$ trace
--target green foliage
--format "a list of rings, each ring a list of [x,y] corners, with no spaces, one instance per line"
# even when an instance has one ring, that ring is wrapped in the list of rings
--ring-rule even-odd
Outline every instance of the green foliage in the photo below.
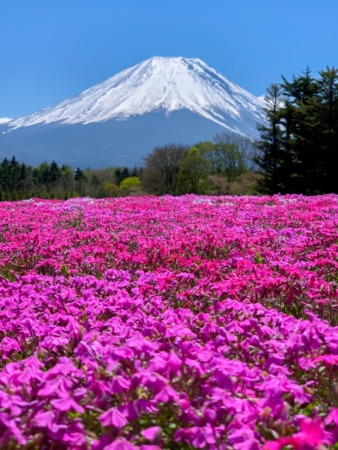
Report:
[[[188,147],[175,144],[168,144],[160,147],[155,147],[151,153],[145,158],[145,163],[141,175],[141,180],[142,186],[146,192],[158,195],[170,194],[173,195],[177,193],[178,174],[180,169],[180,162],[188,155]]]
[[[105,182],[107,183],[104,183],[99,192],[99,197],[103,198],[108,197],[117,197],[119,192],[119,188],[116,184],[109,182]]]
[[[45,198],[49,199],[53,198],[66,199],[77,196],[104,197],[113,197],[121,195],[127,195],[129,190],[140,184],[138,176],[139,171],[136,167],[130,171],[128,168],[109,168],[97,170],[88,169],[84,170],[78,168],[74,171],[70,166],[60,166],[54,161],[51,163],[44,162],[34,168],[23,163],[20,164],[13,156],[11,160],[5,158],[0,164],[0,201],[6,201],[17,200],[34,197]],[[127,182],[127,188],[120,189],[117,184],[116,175],[120,175],[120,184],[130,176],[127,174],[133,174],[132,179],[139,181],[130,182],[134,185],[130,189]]]
[[[128,177],[123,180],[120,185],[120,188],[125,189],[129,189],[133,187],[138,187],[141,185],[140,178],[136,176],[132,176],[134,177]]]
[[[120,194],[123,195],[129,195],[138,193],[141,189],[141,185],[140,178],[136,176],[132,176],[134,177],[128,177],[123,180],[120,185]]]
[[[209,163],[207,159],[203,157],[197,147],[192,147],[189,151],[185,159],[181,161],[179,166],[178,183],[178,193],[182,194],[187,193],[202,194],[206,194],[206,183],[207,177],[209,170]]]
[[[141,178],[142,187],[149,193],[160,195],[167,194],[183,194],[187,193],[204,194],[227,194],[234,190],[237,195],[256,193],[257,176],[250,176],[245,179],[246,174],[254,175],[256,168],[253,158],[255,148],[248,138],[225,133],[220,133],[214,137],[213,141],[199,142],[189,149],[178,145],[170,145],[155,148],[145,159],[146,164],[142,171]],[[240,188],[244,182],[245,189]]]
[[[290,82],[284,78],[281,84],[275,84],[269,87],[266,98],[266,105],[267,125],[259,127],[260,135],[260,140],[258,144],[259,154],[257,161],[264,177],[262,183],[262,190],[268,193],[300,193],[307,194],[338,193],[338,184],[336,180],[336,173],[338,161],[338,69],[328,68],[320,73],[318,79],[312,78],[309,68],[298,77],[294,76]]]

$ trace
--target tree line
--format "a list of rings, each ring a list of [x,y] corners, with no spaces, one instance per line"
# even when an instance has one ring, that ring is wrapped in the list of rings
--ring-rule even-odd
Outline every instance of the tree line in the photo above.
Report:
[[[215,136],[213,141],[200,142],[191,147],[173,144],[155,148],[145,159],[145,163],[142,170],[141,179],[141,185],[145,191],[157,195],[179,195],[188,193],[201,194],[257,194],[257,185],[260,175],[256,173],[257,167],[254,161],[255,149],[254,143],[248,138],[232,134],[222,133]]]
[[[60,166],[54,161],[50,163],[44,162],[37,167],[33,167],[24,163],[19,163],[14,156],[9,161],[6,157],[0,164],[0,200],[16,200],[34,197],[53,199],[51,198],[67,199],[71,197],[84,196],[88,196],[100,198],[113,196],[124,195],[132,192],[133,185],[137,187],[140,183],[139,181],[140,169],[136,168],[132,169],[126,168],[109,168],[97,170],[86,169],[82,171],[79,167],[75,170],[71,167],[67,165]]]
[[[24,163],[19,163],[14,156],[9,161],[6,157],[0,164],[0,200],[17,200],[34,197],[51,199],[55,198],[64,199],[80,196],[89,196],[94,198],[115,197],[129,195],[151,194],[156,195],[177,195],[189,193],[202,194],[256,194],[257,176],[254,172],[255,165],[252,155],[255,150],[252,142],[247,138],[223,133],[216,136],[213,141],[207,141],[198,143],[192,147],[175,144],[169,144],[156,148],[145,157],[143,167],[130,169],[126,167],[109,168],[97,170],[74,168],[67,165],[60,166],[54,161],[50,163],[44,162],[35,168]]]

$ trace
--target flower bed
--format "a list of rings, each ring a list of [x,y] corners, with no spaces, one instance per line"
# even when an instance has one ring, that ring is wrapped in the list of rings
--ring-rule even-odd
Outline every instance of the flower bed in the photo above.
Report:
[[[64,202],[34,200],[0,204],[0,447],[8,449],[52,449],[141,450],[202,448],[228,450],[277,449],[287,445],[299,449],[333,447],[338,439],[338,196],[313,197],[291,196],[257,197],[148,197],[101,200],[77,199]]]

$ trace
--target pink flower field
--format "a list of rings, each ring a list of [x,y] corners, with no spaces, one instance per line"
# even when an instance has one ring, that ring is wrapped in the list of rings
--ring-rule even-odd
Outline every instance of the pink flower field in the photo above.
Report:
[[[292,196],[255,197],[142,197],[95,200],[86,198],[63,201],[32,200],[0,203],[0,449],[149,450],[167,449],[256,450],[337,448],[338,436],[338,195],[314,197]]]

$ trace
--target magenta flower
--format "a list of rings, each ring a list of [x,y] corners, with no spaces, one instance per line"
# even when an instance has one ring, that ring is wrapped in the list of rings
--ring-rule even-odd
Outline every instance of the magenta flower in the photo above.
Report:
[[[155,397],[155,400],[161,402],[166,403],[171,401],[176,402],[179,400],[179,397],[176,391],[169,386],[165,386]]]
[[[263,450],[280,450],[283,446],[288,445],[289,445],[290,442],[288,438],[281,438],[276,441],[267,441],[263,446]]]
[[[9,355],[13,352],[20,352],[20,347],[17,341],[9,337],[4,337],[1,342],[0,345],[0,353],[2,354],[2,358],[3,360],[7,359]]]
[[[51,411],[40,411],[35,414],[34,419],[36,426],[46,428],[48,428],[51,432],[56,433],[61,428],[66,428],[66,425],[58,425],[56,421],[55,413]]]
[[[315,448],[319,448],[323,444],[325,443],[325,435],[320,418],[310,419],[305,417],[300,424],[300,432],[294,435],[293,434],[293,438],[304,444],[311,445]]]
[[[263,449],[266,450],[278,450],[282,448],[287,445],[290,445],[297,450],[304,450],[313,449],[320,450],[324,444],[328,443],[327,442],[320,418],[311,419],[309,418],[304,418],[300,424],[300,432],[295,434],[290,437],[286,437],[280,438],[275,441],[269,441],[264,444]]]
[[[176,353],[172,352],[173,353],[170,353],[167,363],[169,370],[171,374],[177,374],[177,373],[182,365],[182,360],[178,357]]]
[[[162,450],[162,447],[161,447],[157,445],[141,445],[140,448],[140,450]]]
[[[84,412],[84,408],[77,403],[73,398],[68,395],[66,395],[62,397],[57,399],[51,400],[51,404],[58,410],[64,412],[69,411],[73,409],[79,413],[83,413]]]
[[[312,361],[315,363],[323,361],[324,362],[328,365],[338,365],[338,355],[331,355],[325,354],[327,355],[321,355],[313,359]]]
[[[113,426],[119,429],[124,427],[128,422],[128,421],[124,415],[116,408],[112,408],[100,415],[100,420],[103,426]]]
[[[27,441],[23,434],[19,428],[15,420],[10,418],[6,413],[2,412],[0,412],[0,427],[2,430],[1,434],[7,434],[9,438],[14,437],[17,441],[18,443],[22,445],[26,445]]]
[[[139,450],[139,447],[136,446],[127,441],[126,439],[122,438],[118,438],[112,443],[106,446],[105,445],[105,450]]]
[[[325,420],[325,424],[329,424],[334,423],[332,424],[338,425],[338,408],[332,408],[329,413]]]
[[[117,377],[114,377],[109,388],[109,392],[112,394],[120,394],[125,391],[129,389],[131,384],[130,380],[125,377],[119,376],[115,376]]]
[[[148,428],[141,431],[141,434],[147,439],[151,441],[154,441],[160,434],[162,430],[161,427],[157,426],[153,426],[153,427]]]

